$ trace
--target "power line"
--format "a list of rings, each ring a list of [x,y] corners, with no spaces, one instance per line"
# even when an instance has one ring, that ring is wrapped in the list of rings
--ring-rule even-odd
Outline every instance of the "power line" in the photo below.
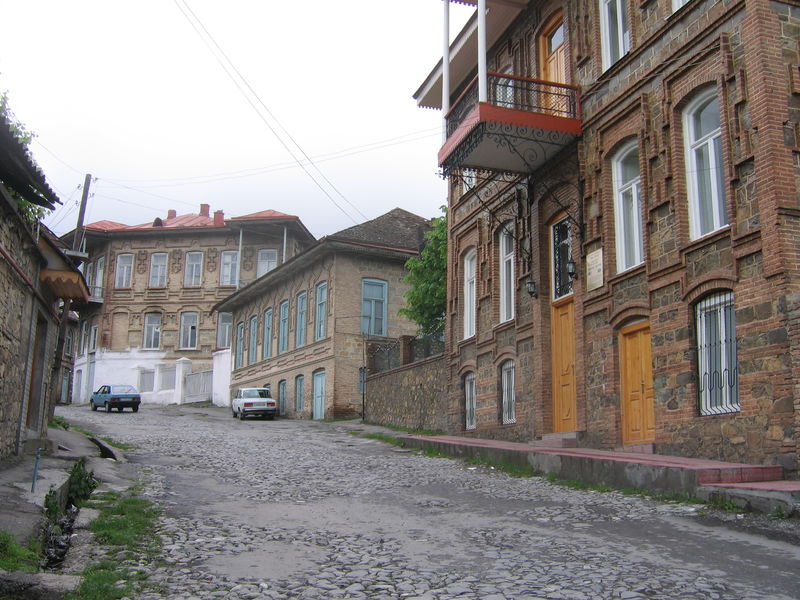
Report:
[[[173,0],[176,6],[211,52],[214,57],[237,88],[256,113],[298,165],[306,173],[329,200],[346,216],[355,224],[359,223],[342,207],[305,166],[271,124],[260,111],[230,71],[231,68],[250,90],[252,94],[271,117],[280,126],[277,120],[234,65],[184,0],[185,10],[177,0]],[[210,46],[198,27],[186,11],[189,11],[211,41],[230,66],[230,70]],[[322,174],[318,167],[314,165],[316,169],[330,186],[334,190],[346,201],[347,200]],[[312,165],[314,164],[287,132],[288,137]],[[287,131],[281,126],[285,133]]]

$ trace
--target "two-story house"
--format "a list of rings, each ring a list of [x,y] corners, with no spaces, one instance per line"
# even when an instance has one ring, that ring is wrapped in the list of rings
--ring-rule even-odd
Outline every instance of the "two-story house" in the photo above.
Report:
[[[483,436],[658,452],[797,467],[800,330],[797,326],[800,277],[798,162],[800,155],[798,8],[792,1],[648,0],[599,0],[584,2],[479,0],[477,11],[415,94],[419,105],[443,109],[446,130],[438,161],[450,179],[450,257],[447,340],[451,371],[450,430]]]
[[[428,220],[397,208],[377,218],[324,237],[305,251],[215,305],[214,310],[231,313],[233,324],[231,392],[239,387],[270,387],[278,402],[280,415],[296,418],[325,418],[351,416],[361,412],[366,372],[365,342],[415,334],[417,325],[397,313],[405,304],[405,261],[419,253],[431,224]]]
[[[73,400],[84,403],[100,384],[127,383],[137,386],[147,402],[149,391],[174,388],[175,359],[190,358],[193,370],[210,369],[214,350],[229,347],[232,318],[229,313],[212,314],[211,307],[246,283],[270,271],[305,249],[315,240],[297,217],[270,210],[225,220],[222,210],[211,215],[209,204],[202,204],[199,214],[177,215],[176,210],[169,210],[165,218],[157,217],[150,223],[132,226],[108,221],[97,222],[84,226],[82,246],[89,257],[83,268],[91,293],[88,306],[81,309],[75,352]],[[71,241],[74,231],[64,236]]]

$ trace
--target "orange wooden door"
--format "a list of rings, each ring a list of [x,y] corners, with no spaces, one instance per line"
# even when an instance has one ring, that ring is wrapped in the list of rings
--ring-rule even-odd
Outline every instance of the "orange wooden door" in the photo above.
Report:
[[[568,432],[577,430],[576,407],[575,346],[574,315],[574,302],[571,297],[553,303],[551,316],[552,320],[552,355],[554,432]]]
[[[628,326],[620,331],[620,353],[622,400],[621,404],[622,420],[622,444],[637,444],[655,441],[655,422],[651,340],[649,324],[644,322]]]

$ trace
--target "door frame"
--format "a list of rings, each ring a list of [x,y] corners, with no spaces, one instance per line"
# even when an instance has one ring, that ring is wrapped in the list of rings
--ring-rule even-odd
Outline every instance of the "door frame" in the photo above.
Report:
[[[623,445],[636,445],[653,443],[655,439],[655,409],[653,384],[652,339],[650,322],[647,318],[627,324],[618,330],[619,342],[619,349],[620,425],[620,438]],[[628,426],[627,399],[625,369],[626,363],[625,356],[628,346],[626,339],[632,334],[636,334],[646,329],[650,344],[650,362],[649,366],[650,376],[649,382],[652,393],[648,396],[646,392],[646,382],[643,382],[644,388],[642,392],[642,432],[647,429],[648,420],[652,421],[653,428],[651,436],[642,437],[642,439],[627,439]]]

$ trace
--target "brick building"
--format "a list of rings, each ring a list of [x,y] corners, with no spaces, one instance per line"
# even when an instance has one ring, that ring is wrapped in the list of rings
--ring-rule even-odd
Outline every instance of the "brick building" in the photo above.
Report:
[[[800,8],[792,1],[608,0],[569,2],[513,0],[481,0],[479,9],[414,96],[420,105],[444,109],[447,135],[438,159],[450,181],[450,259],[447,338],[450,375],[449,428],[463,434],[610,448],[654,449],[661,453],[781,465],[796,472],[800,421],[799,234],[800,121]]]
[[[194,371],[211,369],[212,353],[230,344],[231,316],[225,313],[212,314],[211,307],[247,282],[255,279],[304,250],[314,239],[297,217],[269,210],[225,220],[222,210],[211,215],[209,204],[202,204],[199,214],[177,215],[175,210],[169,210],[165,218],[156,217],[152,223],[131,226],[104,220],[86,225],[83,246],[89,258],[83,268],[91,293],[88,306],[81,309],[76,348],[73,401],[86,402],[94,389],[105,383],[128,383],[139,387],[145,401],[161,401],[152,389],[169,389],[177,358],[190,358]],[[72,241],[73,231],[64,237]]]
[[[230,388],[269,386],[279,403],[279,413],[290,417],[318,419],[353,415],[361,412],[363,385],[366,372],[365,339],[379,340],[414,334],[417,326],[397,313],[405,302],[405,262],[418,253],[431,222],[409,212],[397,208],[377,218],[322,238],[309,249],[217,304],[213,310],[232,313],[234,325],[232,346],[233,366]]]
[[[52,392],[63,380],[61,365],[56,359],[56,349],[62,315],[63,300],[86,301],[88,290],[82,276],[63,252],[56,239],[38,222],[33,223],[24,217],[17,203],[20,198],[35,205],[52,209],[59,200],[14,134],[5,117],[0,117],[0,303],[5,314],[0,321],[0,458],[20,452],[29,441],[34,449],[39,445],[36,441],[46,435],[48,418],[53,414]]]

